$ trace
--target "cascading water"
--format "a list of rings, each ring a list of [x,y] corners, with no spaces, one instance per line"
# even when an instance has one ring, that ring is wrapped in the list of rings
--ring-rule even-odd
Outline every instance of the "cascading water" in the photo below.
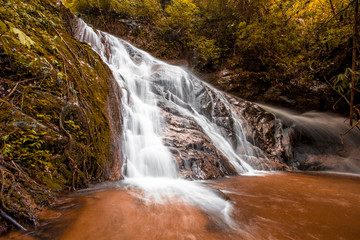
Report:
[[[161,134],[166,125],[158,106],[158,101],[166,100],[166,104],[177,109],[182,114],[193,118],[215,145],[227,158],[239,173],[255,171],[246,160],[256,156],[258,150],[245,139],[240,121],[232,112],[231,106],[220,92],[178,67],[167,64],[154,58],[147,53],[135,48],[126,42],[103,32],[95,31],[80,20],[78,31],[78,38],[82,41],[87,42],[103,59],[109,66],[122,89],[123,119],[124,119],[123,146],[126,163],[126,176],[131,177],[176,177],[176,168],[170,152],[163,144]],[[204,92],[209,92],[207,97],[216,98],[223,105],[221,111],[226,112],[231,119],[235,138],[232,142],[217,123],[215,116],[217,102],[211,101],[212,106],[206,108],[196,96]],[[236,149],[243,145],[241,156]]]
[[[160,201],[165,197],[173,197],[194,204],[218,217],[222,214],[222,220],[230,224],[229,212],[232,206],[209,189],[204,187],[198,183],[177,179],[177,166],[169,149],[164,145],[162,137],[166,122],[158,105],[162,104],[174,109],[181,114],[194,120],[211,140],[217,148],[229,161],[234,167],[238,173],[255,171],[245,160],[251,159],[257,153],[249,149],[256,149],[249,147],[250,143],[245,139],[240,122],[232,112],[231,106],[220,92],[178,67],[169,65],[132,46],[128,43],[104,32],[94,30],[81,20],[79,20],[77,32],[78,39],[89,44],[102,58],[112,71],[115,78],[122,90],[123,126],[123,134],[122,138],[123,149],[125,182],[138,187],[145,191],[146,197]],[[227,136],[225,128],[218,125],[216,115],[220,115],[221,119],[231,122],[232,130],[236,135],[231,139]],[[210,99],[210,105],[204,107],[202,100],[197,97],[204,95]],[[226,118],[219,111],[219,104],[221,104],[221,112],[226,112]],[[217,98],[218,104],[212,99]],[[241,145],[243,150],[238,150]]]

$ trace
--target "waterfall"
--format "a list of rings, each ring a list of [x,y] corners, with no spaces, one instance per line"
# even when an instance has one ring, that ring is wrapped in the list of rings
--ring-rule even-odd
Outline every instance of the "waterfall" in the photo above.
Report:
[[[122,91],[123,130],[122,143],[123,150],[125,182],[144,190],[145,198],[160,201],[165,197],[174,197],[198,206],[222,221],[231,224],[229,215],[231,208],[231,204],[217,195],[216,193],[196,182],[187,181],[177,178],[178,172],[178,167],[170,150],[164,143],[163,137],[167,122],[162,113],[165,108],[193,121],[212,142],[217,149],[231,164],[238,173],[254,172],[250,162],[252,157],[256,157],[257,152],[252,150],[251,144],[246,140],[242,129],[241,122],[232,111],[231,105],[222,93],[197,78],[180,67],[169,65],[136,48],[125,41],[103,32],[93,29],[79,18],[76,36],[79,40],[87,43],[97,52],[112,71],[114,76]],[[231,134],[227,134],[229,126]]]
[[[176,168],[169,151],[163,144],[161,138],[161,126],[162,118],[157,107],[157,102],[155,97],[151,90],[151,58],[146,58],[138,64],[135,59],[141,58],[140,52],[132,52],[133,56],[131,56],[126,48],[125,42],[110,35],[100,32],[96,33],[88,26],[80,20],[79,33],[78,38],[82,41],[87,42],[102,58],[108,65],[112,71],[115,78],[122,89],[123,117],[123,137],[122,142],[123,146],[124,158],[126,161],[126,176],[131,178],[152,176],[150,177],[165,177],[176,178]]]
[[[126,176],[130,178],[143,177],[163,177],[176,178],[176,166],[168,148],[164,146],[162,137],[165,121],[158,106],[159,100],[166,101],[166,104],[183,114],[193,118],[215,145],[226,157],[239,173],[254,171],[250,163],[245,161],[257,156],[242,132],[241,122],[232,112],[231,106],[221,92],[215,89],[179,67],[167,64],[138,49],[126,42],[109,34],[99,31],[95,31],[80,20],[77,37],[82,41],[86,42],[98,53],[111,69],[115,78],[122,90],[123,118],[124,122],[122,139]],[[207,97],[216,98],[222,105],[222,111],[226,112],[232,119],[233,131],[235,135],[235,146],[217,123],[215,116],[215,101],[211,99],[213,103],[209,109],[205,109],[197,95],[202,94],[207,91]],[[242,151],[241,155],[235,150],[242,145]]]
[[[158,106],[160,100],[168,106],[175,109],[183,115],[191,117],[202,129],[221,153],[225,156],[239,173],[255,171],[251,166],[251,158],[258,156],[255,148],[246,139],[242,131],[241,121],[232,112],[231,105],[222,93],[181,68],[167,64],[138,49],[126,42],[109,34],[99,31],[95,31],[80,20],[77,37],[82,41],[86,42],[98,53],[111,69],[115,78],[122,90],[123,119],[124,123],[122,139],[126,176],[130,178],[145,177],[160,177],[177,178],[176,167],[172,155],[163,142],[162,133],[166,125],[165,121]],[[216,117],[216,104],[222,104],[220,115],[226,113],[227,118],[231,118],[234,139],[229,138],[222,127],[218,125]],[[204,96],[204,91],[212,106],[203,106],[199,95]],[[241,146],[241,154],[237,149]]]

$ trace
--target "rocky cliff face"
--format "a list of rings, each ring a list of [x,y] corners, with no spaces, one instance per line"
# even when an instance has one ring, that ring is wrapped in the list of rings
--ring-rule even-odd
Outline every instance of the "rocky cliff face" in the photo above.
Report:
[[[111,178],[120,178],[119,174],[111,176],[112,168],[120,168],[114,164],[114,158],[119,159],[117,140],[110,132],[119,133],[121,129],[120,110],[113,104],[119,93],[111,83],[112,75],[108,68],[88,46],[77,41],[72,36],[73,15],[62,6],[51,0],[19,1],[15,0],[5,0],[0,3],[1,24],[0,41],[0,128],[1,148],[0,161],[1,187],[0,198],[2,211],[0,231],[5,230],[9,219],[5,216],[10,216],[24,224],[28,223],[37,224],[37,212],[41,207],[52,203],[55,193],[67,189],[75,189],[86,186],[89,182],[95,182]]]

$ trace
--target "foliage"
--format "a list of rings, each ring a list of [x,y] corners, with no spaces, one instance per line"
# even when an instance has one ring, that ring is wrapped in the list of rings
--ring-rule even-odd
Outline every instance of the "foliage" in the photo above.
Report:
[[[157,19],[161,17],[161,13],[162,9],[160,4],[159,1],[155,0],[125,0],[121,1],[113,1],[113,5],[114,5],[113,9],[120,14],[126,16],[128,15],[133,16],[137,18],[152,19]]]
[[[354,90],[358,92],[360,92],[360,90],[356,87],[359,86],[360,72],[357,71],[353,72],[351,68],[346,68],[344,73],[341,73],[333,77],[332,83],[331,84],[333,85],[333,89],[337,91],[341,95],[344,100],[349,101],[351,98],[351,93],[352,83],[351,85],[352,74],[354,74]],[[354,119],[359,119],[360,117],[360,112],[356,111],[355,111],[354,115],[355,113]],[[360,104],[358,103],[354,106],[353,106],[355,110],[359,109]]]
[[[198,65],[201,64],[205,65],[205,64],[210,62],[214,64],[216,64],[220,56],[220,48],[216,46],[216,41],[213,39],[208,39],[203,36],[197,37],[197,41],[192,41],[191,43],[191,47],[195,53],[195,57],[194,58],[199,62]]]
[[[350,94],[351,84],[351,74],[353,73],[351,69],[350,68],[346,68],[344,73],[339,74],[334,77],[333,84],[334,88],[339,92],[347,96],[351,95]],[[357,86],[359,82],[359,78],[360,74],[359,72],[355,72],[355,86]]]
[[[29,169],[33,169],[34,178],[40,181],[47,183],[53,190],[62,190],[65,180],[59,172],[58,166],[62,162],[54,162],[52,158],[54,152],[50,152],[49,146],[46,142],[46,135],[49,134],[45,131],[36,131],[33,129],[24,127],[26,128],[18,128],[10,134],[3,137],[2,151],[5,157],[12,159],[21,166]]]
[[[163,17],[158,21],[158,33],[160,37],[166,39],[170,42],[175,43],[174,47],[178,47],[186,51],[189,49],[191,42],[197,38],[196,29],[197,16],[199,12],[199,10],[194,3],[190,0],[173,0],[170,4],[166,6]]]
[[[154,19],[158,17],[161,11],[161,6],[158,0],[112,0],[114,1],[108,0],[88,0],[90,1],[84,0],[66,0],[62,2],[66,7],[70,8],[73,12],[78,13],[83,13],[96,12],[100,10],[106,12],[112,10],[122,15],[126,15],[135,16],[141,18]]]
[[[194,24],[199,11],[198,7],[191,1],[193,0],[174,0],[165,8],[165,12],[166,16],[164,20],[168,26],[175,30],[180,29],[187,28],[187,30],[194,28]]]
[[[66,6],[74,11],[74,12],[79,13],[83,12],[90,11],[95,8],[100,8],[106,11],[113,7],[111,1],[112,0],[64,0],[63,3]]]

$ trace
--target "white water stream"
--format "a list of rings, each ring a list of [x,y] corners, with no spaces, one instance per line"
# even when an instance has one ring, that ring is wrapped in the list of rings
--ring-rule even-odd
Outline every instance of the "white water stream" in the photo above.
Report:
[[[163,143],[161,135],[166,124],[158,106],[158,98],[167,95],[166,100],[181,113],[191,116],[201,127],[206,135],[213,141],[215,146],[223,153],[239,173],[251,173],[255,170],[237,153],[230,141],[215,122],[200,113],[199,106],[195,98],[194,88],[196,84],[206,85],[226,107],[226,111],[231,111],[231,106],[221,92],[207,85],[181,68],[167,64],[154,58],[147,53],[136,48],[124,41],[109,34],[92,29],[80,19],[76,35],[79,40],[87,43],[97,52],[112,71],[114,76],[122,91],[123,137],[122,135],[125,183],[138,187],[144,191],[142,198],[159,202],[169,198],[176,198],[195,205],[219,218],[228,225],[232,225],[229,214],[231,209],[231,204],[217,195],[216,193],[197,182],[188,181],[177,178],[177,167],[170,151]],[[240,121],[232,114],[237,144],[246,146],[250,143],[245,140]],[[153,91],[155,83],[162,92],[157,94]],[[253,157],[254,152],[246,152],[245,156]]]

